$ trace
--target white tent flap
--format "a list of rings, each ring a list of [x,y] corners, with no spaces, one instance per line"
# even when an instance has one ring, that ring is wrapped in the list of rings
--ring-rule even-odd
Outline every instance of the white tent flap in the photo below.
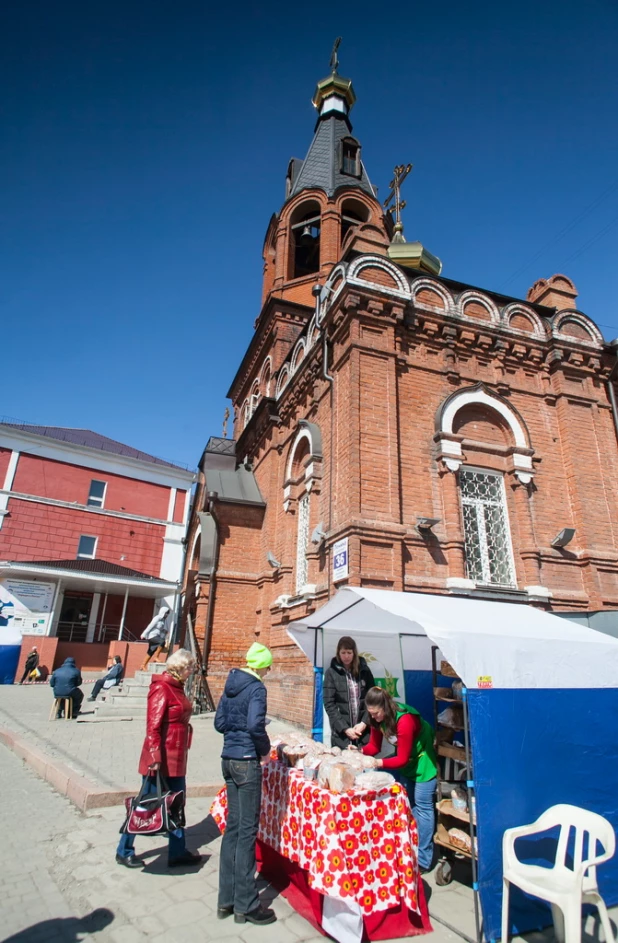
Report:
[[[618,688],[618,640],[582,625],[562,619],[528,605],[497,602],[459,597],[352,588],[341,589],[323,608],[301,622],[290,624],[287,631],[313,662],[315,647],[314,632],[322,627],[353,636],[378,635],[428,636],[441,650],[469,688]],[[362,638],[357,642],[362,649]]]

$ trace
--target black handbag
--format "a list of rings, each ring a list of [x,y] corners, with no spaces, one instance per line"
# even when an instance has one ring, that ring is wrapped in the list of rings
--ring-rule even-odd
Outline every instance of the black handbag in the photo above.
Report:
[[[183,790],[175,792],[171,791],[164,777],[157,770],[156,777],[156,792],[148,792],[149,780],[146,778],[138,795],[134,797],[125,799],[126,817],[124,822],[120,829],[120,833],[153,835],[164,834],[185,827],[185,794]]]

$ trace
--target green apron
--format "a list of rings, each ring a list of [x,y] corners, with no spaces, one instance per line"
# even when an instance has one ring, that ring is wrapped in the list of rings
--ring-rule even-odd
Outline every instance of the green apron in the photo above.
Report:
[[[406,765],[395,771],[413,781],[420,782],[426,782],[437,777],[438,764],[433,744],[434,738],[433,728],[423,719],[418,711],[412,707],[399,704],[396,716],[396,723],[405,713],[419,717],[421,725],[420,735],[414,740],[410,758]],[[383,735],[386,739],[383,725],[381,725]]]

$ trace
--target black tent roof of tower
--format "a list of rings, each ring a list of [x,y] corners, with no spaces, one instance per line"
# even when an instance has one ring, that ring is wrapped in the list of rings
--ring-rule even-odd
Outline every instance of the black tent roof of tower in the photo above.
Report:
[[[292,158],[288,166],[286,199],[290,198],[307,189],[322,189],[330,197],[341,187],[357,187],[375,198],[377,192],[370,181],[360,156],[361,148],[359,141],[352,136],[352,127],[348,116],[355,99],[351,82],[334,73],[318,83],[313,102],[319,114],[314,136],[304,161]]]

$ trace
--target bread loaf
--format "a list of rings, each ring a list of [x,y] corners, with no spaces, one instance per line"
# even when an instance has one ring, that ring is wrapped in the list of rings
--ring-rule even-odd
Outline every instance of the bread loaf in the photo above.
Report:
[[[328,782],[330,791],[337,793],[341,793],[353,788],[355,784],[355,772],[348,764],[337,762],[329,766]]]
[[[472,845],[470,835],[464,831],[458,828],[452,828],[448,830],[449,841],[453,846],[469,853],[471,853]]]
[[[388,773],[376,770],[366,770],[357,774],[355,782],[356,786],[359,790],[369,789],[374,790],[378,790],[390,787],[395,781],[394,777]]]

